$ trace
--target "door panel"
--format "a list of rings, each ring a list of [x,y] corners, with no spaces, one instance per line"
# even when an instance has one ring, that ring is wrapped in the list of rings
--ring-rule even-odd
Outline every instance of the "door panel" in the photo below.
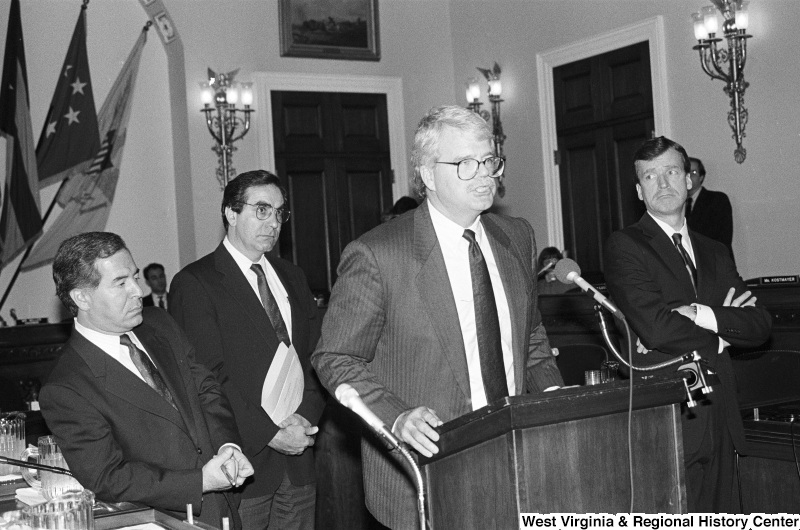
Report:
[[[590,281],[602,282],[603,249],[606,240],[614,230],[620,229],[638,220],[645,211],[635,192],[632,155],[644,139],[649,138],[653,129],[652,101],[648,42],[643,42],[559,67],[553,70],[557,122],[562,211],[565,247],[582,268],[582,275]]]
[[[385,94],[351,94],[300,92],[272,92],[276,153],[276,166],[280,177],[287,185],[292,212],[289,224],[282,229],[280,244],[281,255],[292,260],[306,272],[312,292],[327,295],[336,279],[336,271],[342,251],[347,244],[378,224],[382,215],[391,205],[391,171]]]

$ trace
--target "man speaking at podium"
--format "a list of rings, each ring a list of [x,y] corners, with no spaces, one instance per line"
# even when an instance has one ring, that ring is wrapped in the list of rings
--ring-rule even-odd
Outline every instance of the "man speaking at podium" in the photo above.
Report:
[[[376,228],[352,243],[343,252],[319,344],[311,359],[321,379],[332,394],[342,383],[349,383],[378,417],[402,440],[427,457],[438,452],[436,426],[507,396],[539,391],[562,382],[537,308],[535,234],[527,221],[484,212],[491,207],[505,160],[493,155],[491,127],[475,113],[453,105],[430,110],[417,127],[412,154],[416,190],[427,198],[420,207]],[[362,446],[367,507],[381,523],[393,528],[419,527],[413,476],[396,450],[391,453],[365,441]]]
[[[683,147],[664,137],[644,141],[634,155],[637,194],[648,210],[638,222],[611,235],[606,245],[604,271],[609,291],[642,343],[633,363],[640,366],[651,365],[696,350],[719,376],[720,383],[692,409],[683,411],[682,422],[689,512],[737,513],[741,511],[736,495],[734,450],[743,451],[745,441],[730,358],[726,346],[755,347],[767,340],[772,325],[768,311],[756,304],[738,273],[727,249],[723,244],[687,229],[684,207],[691,184],[689,159]]]

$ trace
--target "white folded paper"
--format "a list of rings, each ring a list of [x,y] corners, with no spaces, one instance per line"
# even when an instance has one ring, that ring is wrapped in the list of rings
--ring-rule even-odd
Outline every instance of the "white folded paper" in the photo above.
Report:
[[[295,412],[301,403],[304,389],[304,382],[303,371],[296,351],[293,345],[287,347],[285,343],[281,343],[276,352],[262,388],[261,405],[275,424],[279,424],[289,416]]]

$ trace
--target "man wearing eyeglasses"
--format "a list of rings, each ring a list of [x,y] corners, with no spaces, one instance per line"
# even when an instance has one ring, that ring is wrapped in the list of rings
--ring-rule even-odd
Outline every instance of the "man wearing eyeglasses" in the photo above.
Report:
[[[709,190],[703,186],[706,175],[706,170],[703,163],[700,159],[690,157],[690,177],[692,184],[686,204],[686,218],[689,228],[699,233],[724,244],[728,249],[733,259],[732,243],[733,231],[732,208],[729,198],[724,192]]]
[[[268,254],[276,244],[282,227],[290,213],[279,177],[260,169],[241,174],[229,182],[224,191],[221,210],[226,236],[214,252],[187,266],[174,277],[169,294],[169,311],[184,328],[197,353],[197,358],[214,372],[229,397],[244,445],[243,450],[254,466],[255,475],[245,484],[239,511],[244,529],[283,528],[314,528],[315,497],[316,491],[312,446],[324,403],[311,372],[309,356],[318,339],[320,326],[315,303],[302,270],[288,261]]]
[[[436,426],[507,397],[562,384],[537,307],[536,278],[536,249],[533,230],[526,220],[489,213],[505,163],[494,155],[491,128],[479,115],[461,107],[447,106],[430,110],[417,127],[412,154],[417,192],[426,199],[418,208],[379,226],[347,246],[342,255],[321,336],[311,360],[322,382],[332,394],[343,382],[352,386],[370,409],[404,441],[426,457],[438,452]],[[419,527],[413,476],[400,456],[366,440],[362,444],[367,507],[380,522],[394,529]],[[493,490],[492,477],[486,477],[486,490]]]

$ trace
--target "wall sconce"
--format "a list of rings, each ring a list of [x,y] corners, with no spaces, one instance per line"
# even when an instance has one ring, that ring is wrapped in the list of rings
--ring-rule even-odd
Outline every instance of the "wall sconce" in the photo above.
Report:
[[[749,18],[747,9],[748,0],[711,0],[714,5],[705,7],[700,11],[692,14],[695,38],[699,41],[693,49],[698,50],[703,71],[713,79],[719,79],[726,83],[723,89],[730,99],[731,109],[728,114],[728,122],[733,132],[733,137],[737,146],[734,152],[734,158],[739,165],[746,159],[746,150],[742,145],[742,141],[745,136],[745,128],[748,118],[748,112],[744,106],[744,93],[749,84],[744,79],[744,70],[747,53],[747,40],[751,35],[746,34]],[[722,26],[724,36],[727,41],[727,49],[717,47],[717,43],[723,40],[715,36],[718,30],[718,22],[715,7],[722,13],[724,20]]]
[[[468,103],[467,108],[479,114],[483,119],[492,124],[495,156],[503,157],[503,147],[506,137],[503,131],[500,110],[502,87],[500,78],[501,70],[496,62],[492,69],[477,68],[484,76],[488,84],[488,96],[492,111],[481,110],[482,103],[480,101],[481,91],[477,78],[470,78],[466,85],[466,98]],[[498,193],[502,198],[505,193],[505,187],[501,176],[498,186]]]
[[[218,155],[219,163],[216,174],[222,190],[226,186],[229,180],[235,177],[235,170],[232,166],[232,153],[237,149],[233,144],[245,136],[250,129],[250,114],[255,111],[251,107],[253,100],[252,83],[245,83],[233,82],[239,68],[229,73],[216,73],[209,68],[208,73],[209,80],[200,84],[201,88],[201,101],[205,107],[201,110],[205,115],[208,129],[216,143],[211,149]],[[237,104],[241,100],[242,108],[237,108]]]

